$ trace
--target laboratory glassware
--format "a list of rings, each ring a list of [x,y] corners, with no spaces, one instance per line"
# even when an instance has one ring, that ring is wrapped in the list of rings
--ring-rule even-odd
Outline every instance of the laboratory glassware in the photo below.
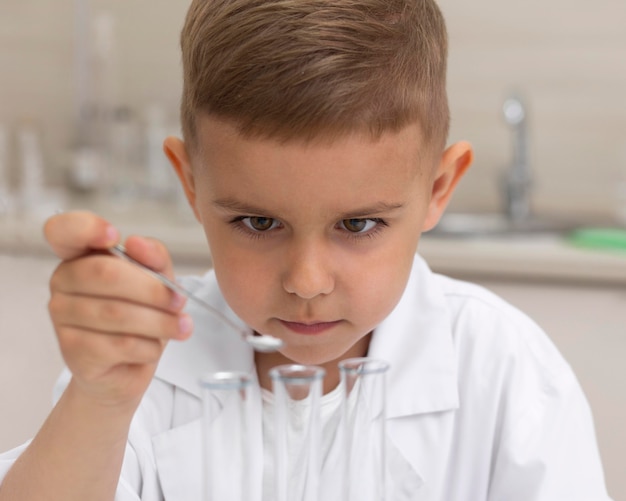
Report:
[[[6,215],[11,212],[12,198],[9,187],[8,144],[8,134],[7,130],[1,122],[0,124],[0,216]]]
[[[200,383],[202,391],[203,413],[203,431],[204,501],[249,501],[253,497],[250,489],[253,484],[250,480],[251,474],[250,433],[252,426],[252,405],[251,378],[247,373],[233,371],[211,373],[201,378]]]
[[[17,130],[17,140],[20,159],[20,186],[19,190],[20,202],[20,208],[26,212],[32,211],[37,205],[41,203],[44,195],[45,171],[39,131],[31,124],[24,124]]]
[[[235,323],[229,318],[198,296],[187,290],[175,282],[169,279],[162,274],[155,271],[138,261],[129,256],[122,245],[118,244],[108,249],[110,253],[127,261],[139,267],[162,283],[171,290],[188,298],[217,317],[240,334],[244,341],[248,343],[254,350],[262,352],[272,352],[280,349],[283,345],[282,340],[269,335],[255,335]]]
[[[362,357],[343,360],[339,364],[341,385],[344,392],[342,403],[342,413],[339,436],[343,443],[343,501],[383,501],[385,497],[385,475],[386,469],[385,456],[386,438],[385,440],[386,374],[390,364],[380,360]]]
[[[323,379],[326,371],[321,367],[292,364],[274,367],[269,372],[272,382],[274,398],[275,435],[274,464],[275,488],[275,501],[319,501],[319,496],[321,469],[321,426],[320,403]]]

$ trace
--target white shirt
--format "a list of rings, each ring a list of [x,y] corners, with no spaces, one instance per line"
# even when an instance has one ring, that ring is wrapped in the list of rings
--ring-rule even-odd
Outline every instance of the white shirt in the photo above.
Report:
[[[324,467],[320,477],[327,480],[323,485],[333,483],[333,479],[329,478],[342,467],[341,459],[337,453],[338,444],[337,431],[339,427],[341,406],[344,389],[338,386],[327,394],[322,396],[319,401],[319,414],[321,434],[321,439],[318,444],[320,456]],[[299,426],[292,426],[289,432],[290,444],[289,459],[289,480],[304,486],[304,481],[297,482],[306,477],[306,457],[305,446],[311,410],[311,403],[309,398],[298,401],[290,401],[291,421],[296,422]],[[275,436],[275,403],[274,396],[270,391],[262,389],[263,409],[263,451],[264,459],[263,482],[263,500],[273,500],[275,495],[275,469],[274,460],[275,446],[274,442]],[[320,489],[320,499],[327,501],[333,499],[326,489]],[[332,491],[339,494],[340,490],[329,486]],[[282,434],[287,431],[281,430]]]
[[[522,313],[481,287],[433,274],[418,255],[400,303],[374,332],[368,355],[389,362],[387,401],[388,482],[391,488],[387,501],[608,501],[590,410],[573,372],[541,329]],[[116,501],[192,501],[202,499],[201,405],[198,379],[202,373],[223,370],[255,371],[252,350],[217,320],[189,303],[189,313],[194,317],[195,333],[187,342],[170,342],[132,423]],[[205,276],[187,279],[183,282],[225,313],[234,317],[219,291],[213,272]],[[249,501],[261,501],[263,450],[260,416],[251,446],[255,467],[249,480],[258,497]],[[0,480],[26,445],[0,456]],[[67,372],[58,385],[57,397],[68,381]],[[259,394],[257,415],[261,416],[261,399]]]

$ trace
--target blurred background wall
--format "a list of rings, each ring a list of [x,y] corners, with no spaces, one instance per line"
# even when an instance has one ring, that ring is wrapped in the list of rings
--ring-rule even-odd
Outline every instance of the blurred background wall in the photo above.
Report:
[[[601,0],[594,2],[579,0],[478,0],[470,2],[459,0],[439,0],[447,18],[451,42],[449,72],[449,85],[453,122],[452,138],[466,137],[474,143],[477,153],[474,173],[465,180],[456,200],[460,204],[480,207],[494,204],[494,184],[498,171],[510,162],[510,131],[504,126],[500,111],[501,103],[510,91],[518,90],[528,100],[532,166],[536,177],[534,198],[537,210],[606,213],[621,209],[624,200],[615,185],[626,177],[626,100],[623,95],[626,84],[626,2],[619,0]]]
[[[461,209],[489,210],[500,206],[499,175],[511,160],[511,132],[502,119],[502,102],[513,91],[525,97],[529,110],[531,160],[535,178],[533,198],[536,210],[605,215],[614,213],[625,201],[620,199],[618,184],[626,175],[626,32],[626,3],[621,0],[529,0],[523,3],[511,0],[440,0],[450,32],[449,92],[453,119],[451,140],[465,138],[473,142],[477,152],[474,168],[460,189],[452,205]],[[80,50],[74,42],[78,32],[75,25],[77,6],[89,4],[92,16],[109,12],[113,20],[109,68],[110,104],[130,112],[138,122],[145,123],[147,110],[156,103],[172,125],[176,123],[180,89],[179,34],[188,2],[165,0],[102,1],[60,0],[1,0],[0,5],[0,123],[8,130],[9,146],[13,146],[15,131],[24,123],[34,124],[40,132],[48,183],[62,182],[70,165],[68,155],[81,133],[76,120],[80,86],[75,69]],[[8,157],[14,170],[19,163],[15,147],[9,148]],[[88,25],[82,24],[83,36],[90,36]],[[12,183],[20,176],[12,171]]]

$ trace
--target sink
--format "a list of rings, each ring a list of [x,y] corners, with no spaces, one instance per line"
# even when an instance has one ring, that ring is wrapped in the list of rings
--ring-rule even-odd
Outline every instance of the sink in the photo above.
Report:
[[[554,235],[558,236],[565,235],[584,225],[585,222],[549,216],[535,216],[519,221],[512,220],[502,213],[449,213],[444,215],[436,227],[428,233],[433,236],[444,237],[505,237],[518,235],[522,236],[539,235]]]

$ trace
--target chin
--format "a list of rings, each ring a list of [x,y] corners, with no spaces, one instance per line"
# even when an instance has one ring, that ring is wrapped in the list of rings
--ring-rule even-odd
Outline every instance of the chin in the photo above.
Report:
[[[332,360],[326,357],[322,357],[315,353],[306,353],[306,350],[299,350],[292,352],[283,352],[284,356],[288,359],[287,363],[292,363],[302,365],[322,365]]]
[[[351,347],[342,350],[336,348],[332,350],[322,350],[314,348],[301,347],[296,349],[290,350],[288,349],[283,351],[283,355],[294,363],[304,365],[317,365],[319,366],[337,363],[344,358],[348,358],[347,353]]]

